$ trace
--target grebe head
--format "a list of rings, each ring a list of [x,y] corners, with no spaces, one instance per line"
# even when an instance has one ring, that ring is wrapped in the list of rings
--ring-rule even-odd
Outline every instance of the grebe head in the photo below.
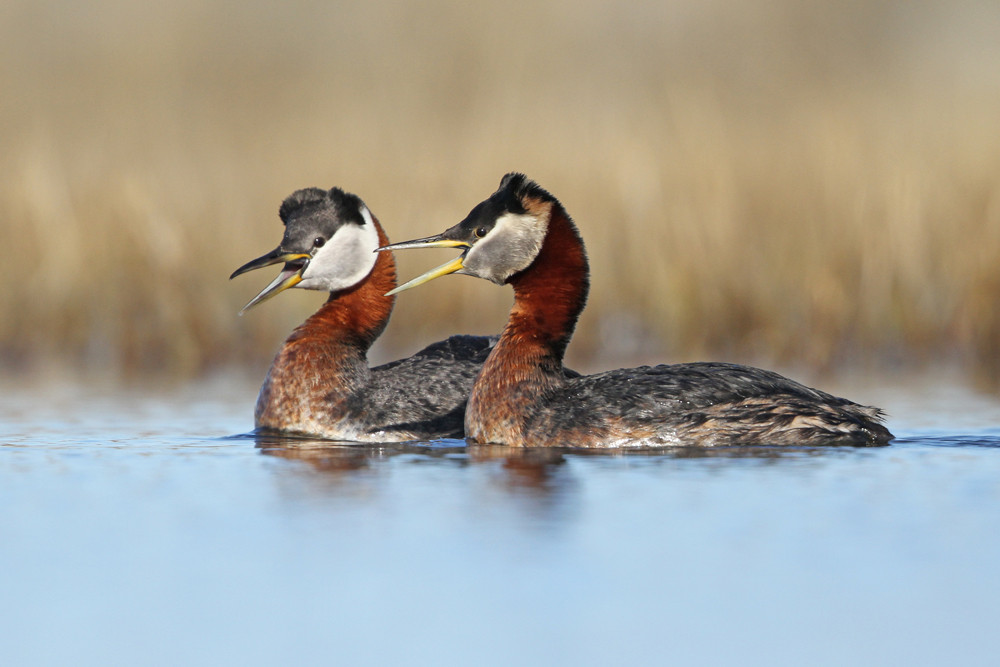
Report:
[[[291,287],[335,292],[353,286],[368,276],[374,266],[376,257],[374,251],[379,245],[378,231],[370,211],[360,198],[337,188],[330,189],[308,188],[297,191],[285,199],[279,210],[279,215],[285,226],[284,238],[276,249],[241,266],[231,275],[230,279],[252,270],[284,262],[285,266],[279,275],[242,309],[241,313]]]
[[[510,173],[504,176],[497,191],[475,207],[462,222],[438,235],[380,247],[379,251],[412,248],[451,247],[464,249],[462,255],[392,290],[390,295],[415,287],[438,277],[452,273],[469,275],[486,279],[498,284],[505,284],[516,274],[529,266],[539,254],[548,229],[549,216],[557,199],[521,173]]]

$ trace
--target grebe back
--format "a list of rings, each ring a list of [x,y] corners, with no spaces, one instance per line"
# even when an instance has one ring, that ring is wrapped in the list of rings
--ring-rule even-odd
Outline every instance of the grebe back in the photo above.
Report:
[[[472,388],[465,419],[466,437],[476,442],[529,447],[636,447],[746,445],[884,445],[893,437],[883,425],[881,411],[815,390],[770,371],[728,363],[692,363],[621,369],[580,377],[567,376],[562,367],[564,353],[588,294],[589,270],[583,242],[573,221],[556,198],[520,173],[507,174],[494,194],[476,206],[463,221],[439,235],[381,247],[385,250],[430,247],[462,248],[460,257],[420,276],[392,291],[391,295],[450,273],[470,275],[513,286],[515,298],[507,324]]]

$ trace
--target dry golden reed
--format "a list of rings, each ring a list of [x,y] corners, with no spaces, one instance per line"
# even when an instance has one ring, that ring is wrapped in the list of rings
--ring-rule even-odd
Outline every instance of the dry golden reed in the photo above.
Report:
[[[0,313],[2,368],[13,373],[55,368],[186,377],[237,363],[261,374],[278,343],[323,297],[295,290],[239,318],[236,312],[270,277],[253,274],[228,283],[230,271],[276,245],[282,231],[276,213],[281,200],[298,187],[338,185],[364,198],[395,240],[435,233],[459,220],[511,170],[524,171],[561,199],[582,230],[591,257],[593,290],[569,358],[584,369],[644,361],[722,359],[826,369],[955,362],[994,382],[1000,375],[1000,90],[996,85],[998,12],[989,3],[817,2],[739,3],[513,2],[502,7],[451,0],[409,5],[380,2],[343,6],[298,2],[239,6],[185,2],[159,7],[98,0],[87,16],[15,1],[0,24],[0,143],[0,232],[4,252]],[[511,294],[478,281],[453,277],[402,295],[375,357],[392,358],[452,332],[497,332],[503,323]],[[446,257],[429,251],[400,254],[400,274],[406,278]]]

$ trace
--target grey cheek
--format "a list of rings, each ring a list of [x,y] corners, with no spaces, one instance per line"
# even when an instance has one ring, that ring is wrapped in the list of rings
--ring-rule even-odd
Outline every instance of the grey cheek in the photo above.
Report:
[[[512,272],[509,266],[509,259],[494,255],[493,248],[482,247],[479,253],[473,253],[464,260],[462,272],[502,285]]]
[[[481,261],[475,255],[471,256],[467,255],[463,262],[463,267],[457,273],[463,274],[485,279],[491,280],[493,279],[489,276],[490,268],[489,264]]]

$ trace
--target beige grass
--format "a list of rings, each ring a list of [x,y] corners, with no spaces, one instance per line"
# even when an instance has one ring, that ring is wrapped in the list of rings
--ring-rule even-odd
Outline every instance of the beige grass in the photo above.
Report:
[[[269,278],[262,274],[226,281],[233,268],[275,246],[281,233],[276,211],[281,199],[298,187],[338,185],[362,195],[395,240],[437,232],[461,219],[510,170],[523,170],[561,199],[582,229],[593,263],[593,293],[570,354],[577,366],[706,358],[831,368],[955,361],[995,383],[1000,375],[1000,91],[996,84],[998,12],[985,2],[922,4],[919,12],[902,3],[652,3],[624,13],[619,2],[516,2],[502,11],[486,3],[434,2],[415,8],[373,2],[349,9],[299,2],[276,9],[188,3],[141,9],[103,0],[86,19],[15,1],[0,25],[0,143],[0,232],[5,253],[0,308],[1,366],[12,373],[50,367],[186,377],[236,363],[261,373],[278,343],[322,298],[309,292],[284,295],[241,318],[236,312]],[[377,356],[391,357],[455,331],[494,332],[502,326],[511,294],[480,281],[452,277],[402,295]],[[401,274],[409,277],[446,256],[426,252],[400,256]]]

